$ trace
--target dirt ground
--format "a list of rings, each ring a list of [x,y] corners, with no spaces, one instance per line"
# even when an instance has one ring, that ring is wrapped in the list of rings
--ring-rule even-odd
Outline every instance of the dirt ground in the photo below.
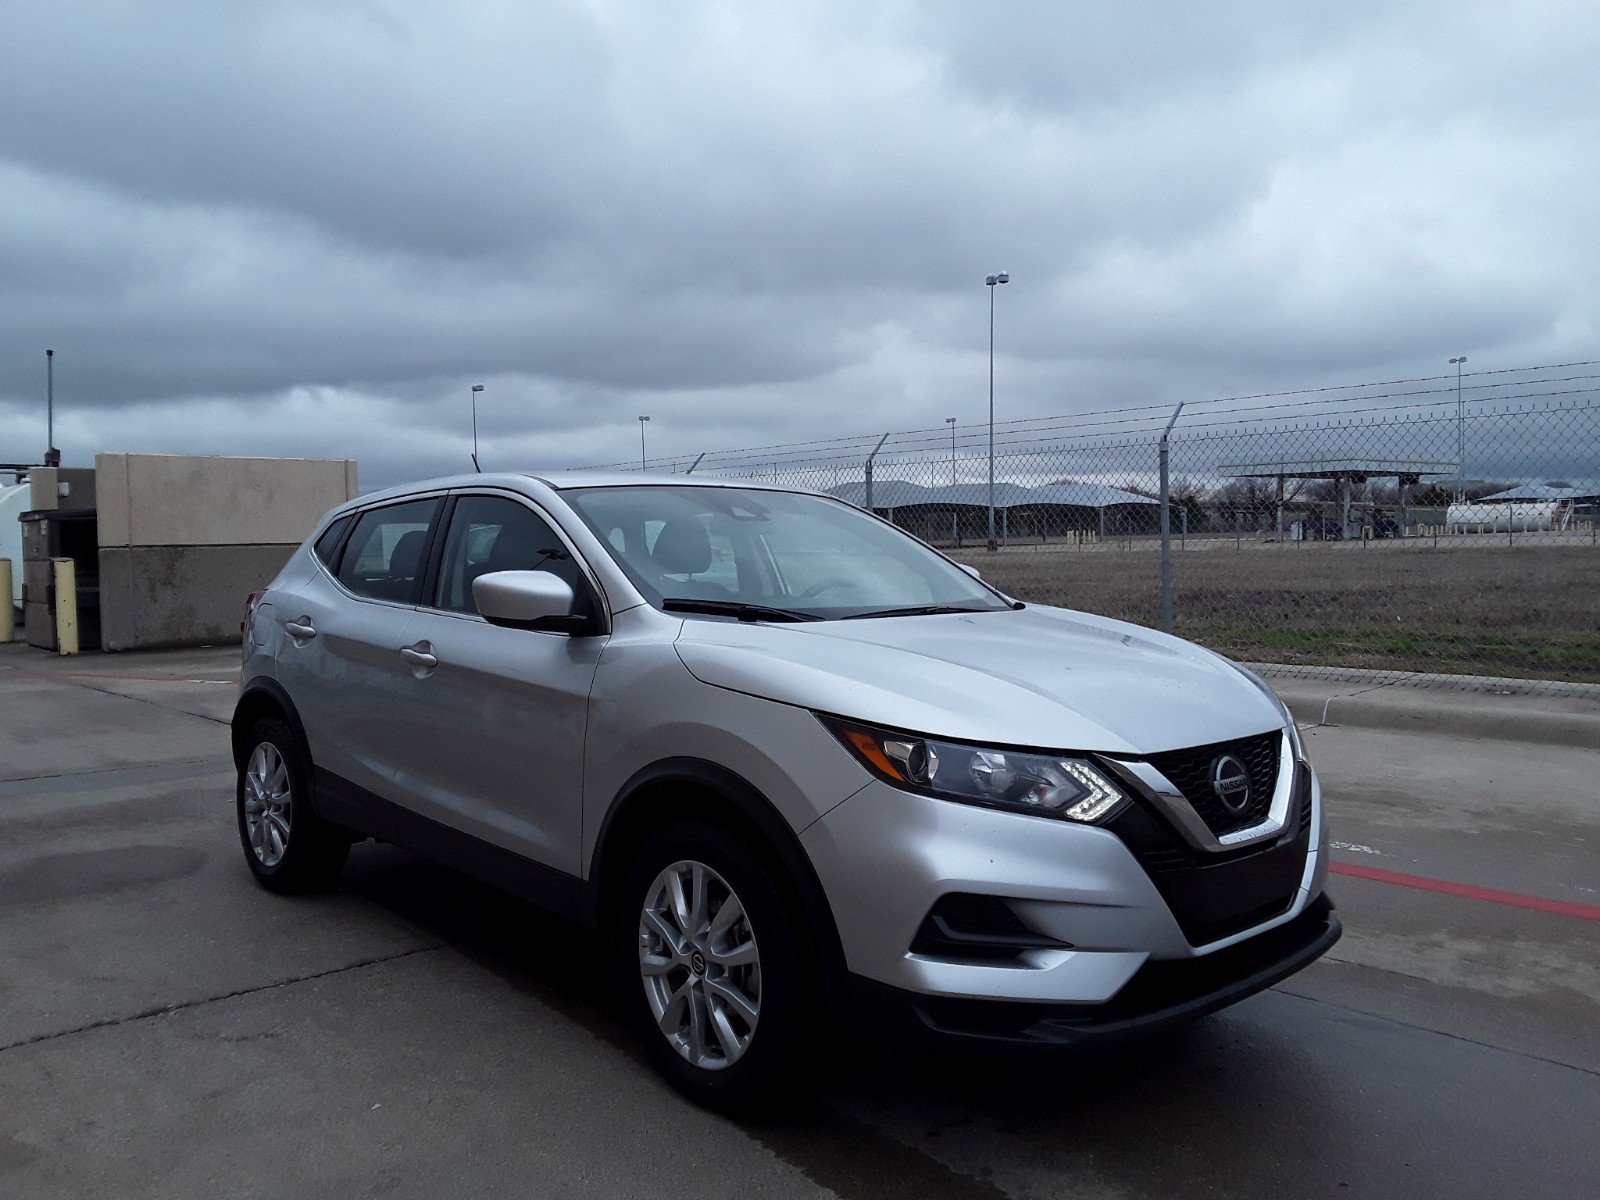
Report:
[[[1586,544],[1432,547],[1424,541],[1324,545],[1214,543],[1173,553],[1175,631],[1232,656],[1275,662],[1600,682],[1600,552]],[[1024,600],[1059,604],[1150,625],[1160,619],[1159,556],[1150,548],[1120,550],[1105,546],[1073,550],[956,551],[957,557],[978,567],[989,581]]]

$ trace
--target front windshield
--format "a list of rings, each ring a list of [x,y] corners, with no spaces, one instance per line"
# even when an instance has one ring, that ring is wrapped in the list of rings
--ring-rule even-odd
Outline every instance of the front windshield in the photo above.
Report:
[[[824,619],[892,614],[898,610],[953,609],[985,612],[1009,607],[995,592],[921,543],[844,502],[809,494],[709,486],[639,486],[574,489],[562,495],[604,542],[641,593],[657,607],[759,606]]]

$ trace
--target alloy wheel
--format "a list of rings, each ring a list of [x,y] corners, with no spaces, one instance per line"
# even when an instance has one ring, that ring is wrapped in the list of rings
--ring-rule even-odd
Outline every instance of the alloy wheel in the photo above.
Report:
[[[743,904],[724,878],[705,864],[685,859],[662,869],[646,893],[638,930],[639,965],[646,998],[661,1033],[679,1054],[697,1068],[719,1070],[735,1064],[748,1049],[758,1024],[762,989],[760,956],[754,933]]]
[[[270,868],[280,863],[289,843],[292,817],[292,791],[287,764],[277,747],[270,742],[262,742],[255,747],[244,775],[244,813],[249,843],[261,865]]]

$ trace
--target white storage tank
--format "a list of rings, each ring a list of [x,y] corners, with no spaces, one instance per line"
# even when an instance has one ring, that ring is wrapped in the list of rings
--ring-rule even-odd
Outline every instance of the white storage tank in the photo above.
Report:
[[[0,485],[0,559],[10,559],[12,564],[13,592],[11,602],[20,609],[23,579],[22,560],[22,529],[19,519],[21,514],[28,510],[31,487],[27,484]]]
[[[1447,510],[1447,525],[1469,532],[1527,532],[1565,528],[1570,520],[1570,503],[1552,500],[1451,503]]]

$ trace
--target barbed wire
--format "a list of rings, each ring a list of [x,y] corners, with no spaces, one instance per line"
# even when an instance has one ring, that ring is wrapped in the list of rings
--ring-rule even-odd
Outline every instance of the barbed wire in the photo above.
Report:
[[[1173,438],[1193,437],[1195,431],[1287,420],[1313,421],[1326,417],[1441,410],[1458,399],[1463,407],[1512,403],[1600,393],[1600,387],[1529,391],[1535,385],[1600,380],[1600,372],[1530,378],[1533,374],[1600,365],[1600,359],[1464,372],[1458,389],[1456,377],[1448,374],[1203,398],[1186,404],[1187,412],[1204,419],[1182,421]],[[988,451],[988,423],[857,434],[749,447],[709,450],[699,456],[699,469],[731,471],[758,462],[763,469],[833,464],[864,458],[882,440],[881,459],[943,451],[954,439],[958,456],[962,449]],[[1076,442],[1091,438],[1128,437],[1151,433],[1171,415],[1173,404],[1162,402],[1043,417],[1013,418],[995,422],[995,449],[1043,441]],[[675,468],[694,461],[693,455],[672,455],[649,460],[649,466]],[[1414,383],[1434,383],[1440,386],[1393,392],[1371,392],[1372,388],[1402,387]],[[632,461],[604,464],[605,469],[638,470]],[[1286,400],[1279,404],[1253,405],[1242,403],[1255,400]]]

